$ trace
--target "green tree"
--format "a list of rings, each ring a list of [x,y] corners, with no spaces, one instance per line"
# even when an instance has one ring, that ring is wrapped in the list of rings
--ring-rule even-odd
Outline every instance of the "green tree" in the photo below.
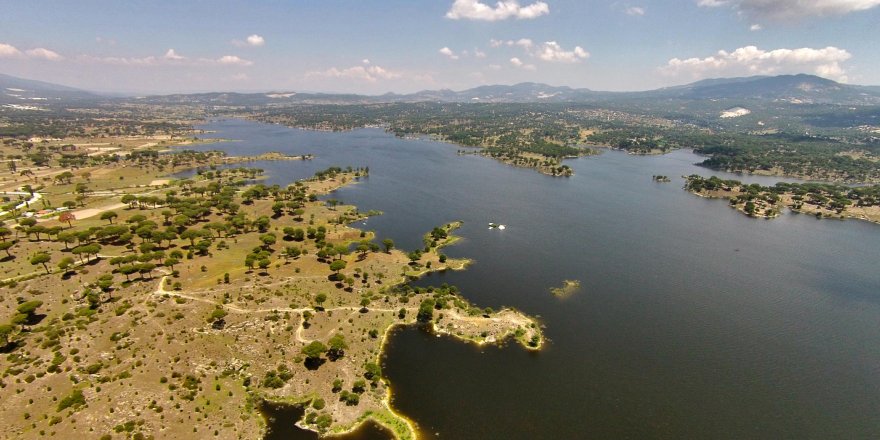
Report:
[[[263,244],[264,248],[268,248],[275,244],[277,240],[275,234],[271,233],[267,233],[260,236],[260,239]]]
[[[317,293],[315,300],[319,307],[323,307],[323,303],[327,300],[327,295],[324,293],[319,293],[318,295]]]
[[[365,365],[365,370],[364,377],[370,380],[375,381],[381,378],[382,374],[381,368],[378,364],[371,362],[367,362]]]
[[[307,357],[307,360],[313,360],[311,361],[319,360],[322,355],[328,350],[324,344],[319,341],[314,341],[302,348],[301,353]]]
[[[328,355],[333,359],[341,358],[344,354],[344,350],[348,348],[348,346],[343,335],[338,333],[331,337],[328,342],[329,348]]]
[[[15,328],[13,325],[7,324],[0,324],[0,339],[3,343],[3,348],[9,345],[11,341],[11,338],[14,332]]]
[[[59,269],[63,272],[65,272],[72,267],[75,261],[72,257],[67,256],[67,257],[62,258],[62,259],[57,265]]]
[[[101,214],[100,219],[103,220],[107,220],[111,224],[113,223],[113,219],[114,219],[119,216],[118,215],[115,211],[106,211]]]
[[[46,271],[47,274],[50,273],[47,263],[51,260],[51,256],[45,252],[39,252],[33,256],[30,260],[30,264],[35,265],[42,265]]]
[[[434,300],[429,298],[422,301],[419,307],[417,318],[418,322],[426,323],[431,321],[433,318],[433,312],[435,304]]]
[[[383,245],[386,253],[390,253],[391,250],[395,247],[393,239],[387,238],[382,241]]]
[[[8,257],[12,257],[13,256],[10,251],[10,250],[15,244],[15,242],[11,241],[3,241],[5,242],[0,242],[0,250],[5,251]]]
[[[338,275],[339,271],[343,270],[346,268],[347,264],[344,260],[335,260],[330,264],[330,268],[334,273]]]

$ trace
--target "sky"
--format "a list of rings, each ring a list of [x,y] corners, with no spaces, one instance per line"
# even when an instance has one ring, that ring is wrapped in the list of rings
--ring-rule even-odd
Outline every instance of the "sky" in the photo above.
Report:
[[[489,84],[512,84],[529,81],[597,90],[621,91],[644,90],[687,83],[706,78],[803,73],[814,74],[846,83],[880,85],[880,0],[663,0],[603,1],[579,0],[339,0],[192,1],[0,0],[0,73],[61,84],[94,91],[140,94],[221,91],[298,91],[376,94],[446,88],[456,90]]]

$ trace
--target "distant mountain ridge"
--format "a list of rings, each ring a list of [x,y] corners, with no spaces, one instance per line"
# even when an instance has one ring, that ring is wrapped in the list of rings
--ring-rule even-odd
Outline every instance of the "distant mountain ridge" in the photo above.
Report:
[[[0,104],[9,104],[28,105],[65,100],[95,100],[102,97],[97,94],[70,87],[41,81],[25,79],[3,74],[0,74]]]
[[[263,93],[238,93],[222,92],[158,95],[135,98],[117,98],[157,104],[196,104],[226,106],[251,106],[295,104],[367,104],[429,102],[470,103],[593,103],[618,100],[768,100],[795,103],[820,103],[866,105],[880,104],[880,87],[849,85],[812,75],[789,75],[707,79],[684,85],[639,92],[603,92],[586,89],[527,82],[511,85],[487,85],[459,91],[446,89],[421,91],[409,94],[360,95],[354,94],[310,93],[276,91]],[[110,98],[78,89],[0,74],[0,103],[34,103],[44,100],[97,100]]]

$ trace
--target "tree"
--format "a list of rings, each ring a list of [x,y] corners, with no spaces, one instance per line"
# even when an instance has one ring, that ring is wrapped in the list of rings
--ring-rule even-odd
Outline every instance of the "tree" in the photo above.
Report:
[[[14,256],[10,253],[10,249],[15,245],[15,242],[11,241],[3,241],[5,242],[0,242],[0,250],[1,250],[5,251],[8,257]]]
[[[310,360],[314,361],[319,360],[322,355],[327,352],[327,348],[324,344],[319,341],[314,341],[302,348],[301,353],[307,357],[307,361]]]
[[[123,196],[122,195],[121,202],[129,205],[129,208],[134,208],[137,203],[137,197],[131,194],[127,194]]]
[[[48,253],[44,252],[39,252],[33,256],[30,260],[30,264],[35,265],[39,264],[43,266],[48,274],[50,271],[47,264],[51,259],[51,257]]]
[[[59,218],[58,218],[60,222],[66,222],[68,225],[68,227],[72,227],[72,221],[75,221],[76,219],[75,215],[71,212],[64,212],[59,215]]]
[[[67,257],[62,258],[62,259],[57,265],[59,269],[63,272],[65,272],[72,267],[75,261],[72,257],[67,256]]]
[[[119,272],[123,274],[126,278],[126,282],[130,280],[129,276],[139,271],[139,269],[137,265],[126,265],[128,266],[123,266],[118,269]]]
[[[164,264],[165,266],[170,267],[173,272],[174,269],[174,265],[179,264],[179,260],[176,258],[170,257],[166,259],[165,258]]]
[[[58,234],[57,241],[61,242],[65,245],[65,250],[69,249],[69,244],[75,243],[77,239],[76,235],[72,233],[68,232],[63,232]]]
[[[111,290],[113,283],[113,274],[106,274],[101,276],[98,280],[96,284],[102,291],[107,292]]]
[[[274,203],[271,208],[275,216],[281,216],[283,213],[285,208],[285,204],[284,203],[279,201]]]
[[[375,381],[382,377],[382,372],[381,368],[378,364],[371,362],[367,362],[365,365],[365,371],[364,376],[365,378]]]
[[[302,252],[299,247],[291,246],[286,246],[284,252],[284,256],[288,258],[296,258],[300,256]]]
[[[18,305],[17,312],[26,316],[28,321],[34,316],[37,309],[43,305],[43,301],[37,300],[32,300],[30,301],[24,302]]]
[[[144,274],[148,274],[150,279],[151,277],[151,272],[155,269],[156,265],[154,263],[150,263],[146,262],[147,263],[142,263],[137,266],[139,272],[141,276],[142,279]]]
[[[33,226],[37,224],[37,220],[34,218],[30,217],[26,217],[19,220],[18,223],[22,226],[26,228],[32,227]]]
[[[346,261],[342,260],[335,260],[330,264],[330,268],[334,273],[337,277],[341,270],[345,269],[347,265]]]
[[[356,249],[359,254],[359,258],[362,260],[365,258],[367,254],[370,250],[369,242],[365,241],[361,241],[356,248]]]
[[[419,307],[417,318],[418,322],[424,323],[429,322],[433,319],[433,312],[435,304],[434,300],[429,298],[422,301]]]
[[[388,238],[387,238],[382,241],[386,253],[390,253],[391,250],[394,249],[394,243],[392,239]]]
[[[119,216],[118,215],[115,211],[106,211],[101,214],[100,219],[102,220],[106,220],[111,224],[113,224],[113,219]]]
[[[332,359],[336,359],[341,358],[344,354],[344,350],[348,348],[347,344],[343,335],[338,333],[331,337],[328,342],[329,346],[329,350],[328,354]]]
[[[266,249],[270,247],[276,243],[276,238],[275,234],[271,233],[267,233],[260,236],[260,239]]]
[[[319,307],[322,307],[322,305],[327,299],[327,295],[324,293],[319,293],[318,295],[317,293],[315,300]]]
[[[10,339],[15,329],[14,325],[6,324],[0,324],[0,339],[3,343],[3,348],[9,345],[11,341]]]

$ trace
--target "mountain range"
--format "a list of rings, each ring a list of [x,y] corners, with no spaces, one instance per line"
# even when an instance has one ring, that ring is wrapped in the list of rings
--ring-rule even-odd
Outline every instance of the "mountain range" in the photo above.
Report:
[[[640,92],[606,92],[529,82],[512,85],[487,85],[460,91],[446,90],[427,90],[409,94],[360,95],[349,94],[283,92],[251,93],[204,93],[157,95],[137,97],[109,96],[59,85],[0,74],[0,104],[16,104],[20,106],[38,106],[43,103],[78,101],[127,100],[156,104],[194,104],[236,106],[251,106],[295,104],[359,104],[427,102],[472,103],[558,103],[562,102],[583,103],[594,103],[623,100],[743,100],[782,101],[792,103],[815,103],[849,105],[880,105],[880,87],[843,84],[827,79],[807,74],[708,79],[685,85]]]

